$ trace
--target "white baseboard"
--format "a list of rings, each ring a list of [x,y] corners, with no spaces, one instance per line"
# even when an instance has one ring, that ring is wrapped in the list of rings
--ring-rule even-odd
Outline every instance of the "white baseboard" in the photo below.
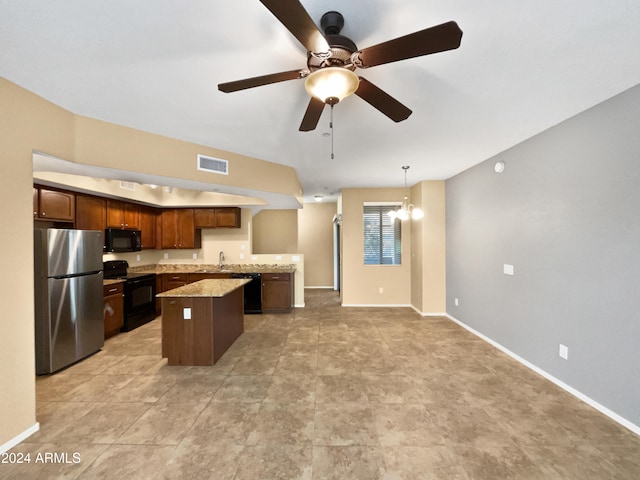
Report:
[[[306,286],[305,284],[304,288],[307,289],[321,289],[330,290],[334,290],[334,286],[333,285],[325,286]]]
[[[340,306],[345,307],[362,307],[373,308],[377,307],[392,308],[400,308],[413,307],[409,304],[344,304],[344,303]]]
[[[17,436],[5,443],[0,446],[0,454],[6,452],[26,439],[33,434],[39,430],[40,426],[38,422],[37,422]]]
[[[511,357],[522,364],[550,381],[577,398],[596,409],[629,430],[640,436],[640,426],[633,423],[604,406],[540,368],[514,353],[500,344],[457,319],[449,314],[444,315],[454,322]]]
[[[303,308],[305,307],[305,303],[301,303],[303,304],[294,304],[294,308]]]
[[[419,314],[424,317],[448,317],[448,314],[445,312],[439,312],[441,313],[435,312],[423,312],[419,310],[419,309],[412,305],[411,304],[411,308]]]

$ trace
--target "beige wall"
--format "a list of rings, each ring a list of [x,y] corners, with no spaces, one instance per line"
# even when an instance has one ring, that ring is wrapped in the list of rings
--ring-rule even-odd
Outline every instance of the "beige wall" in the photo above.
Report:
[[[298,253],[298,217],[297,210],[287,209],[281,210],[263,210],[253,217],[253,253],[261,254]]]
[[[337,211],[337,203],[305,203],[302,209],[298,210],[298,246],[300,253],[304,254],[305,264],[305,287],[333,287],[334,280],[333,271],[333,257],[334,253],[333,236],[333,225],[332,221]]]
[[[74,116],[76,149],[73,157],[60,157],[79,163],[189,180],[236,186],[268,192],[273,192],[293,195],[301,201],[302,190],[294,169],[290,167],[260,160],[200,145],[194,144],[80,116]],[[196,154],[202,154],[229,160],[229,175],[219,175],[196,170]]]
[[[411,201],[416,206],[422,209],[425,214],[421,220],[412,220],[411,237],[412,248],[411,295],[411,303],[414,308],[424,315],[440,315],[446,313],[446,278],[445,215],[445,181],[424,181],[411,188]]]
[[[35,375],[33,309],[33,241],[32,198],[33,152],[37,151],[75,162],[192,180],[210,182],[210,174],[195,170],[195,154],[200,153],[230,160],[229,176],[216,176],[215,182],[294,196],[301,202],[301,187],[293,168],[143,132],[75,115],[0,77],[0,177],[4,181],[0,194],[0,219],[4,235],[0,236],[0,252],[3,268],[12,275],[0,277],[0,299],[4,312],[0,319],[0,448],[5,449],[35,428]]]
[[[33,297],[33,232],[32,201],[32,149],[46,150],[62,157],[71,155],[73,151],[73,115],[66,111],[0,78],[0,177],[3,181],[3,187],[0,191],[0,222],[3,232],[0,238],[0,254],[5,275],[0,276],[0,301],[3,311],[0,317],[0,449],[5,449],[35,427],[35,375]]]
[[[364,265],[363,232],[363,202],[400,202],[404,196],[408,194],[408,189],[400,188],[381,188],[379,189],[345,189],[342,193],[342,263],[343,270],[342,281],[342,305],[410,305],[411,299],[411,230],[409,221],[402,222],[402,264],[398,266],[392,265]]]

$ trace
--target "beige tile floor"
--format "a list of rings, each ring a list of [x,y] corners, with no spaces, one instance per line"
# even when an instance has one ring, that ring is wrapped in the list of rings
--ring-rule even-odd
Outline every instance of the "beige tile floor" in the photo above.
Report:
[[[169,367],[160,355],[160,324],[157,320],[134,331],[109,339],[101,352],[57,374],[37,379],[37,417],[42,429],[11,452],[31,454],[32,464],[0,465],[0,479],[214,479],[218,480],[279,479],[367,479],[640,479],[640,438],[446,319],[423,318],[408,308],[341,308],[335,292],[308,290],[305,295],[307,307],[285,315],[246,315],[245,332],[214,367]],[[67,454],[69,463],[35,463],[39,452],[41,461],[46,453]]]

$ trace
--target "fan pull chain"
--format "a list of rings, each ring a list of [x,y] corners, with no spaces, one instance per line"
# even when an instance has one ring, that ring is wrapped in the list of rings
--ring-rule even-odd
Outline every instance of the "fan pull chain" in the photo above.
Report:
[[[334,106],[332,103],[331,105],[330,120],[331,140],[331,159],[334,159],[334,138],[333,119],[333,112]]]

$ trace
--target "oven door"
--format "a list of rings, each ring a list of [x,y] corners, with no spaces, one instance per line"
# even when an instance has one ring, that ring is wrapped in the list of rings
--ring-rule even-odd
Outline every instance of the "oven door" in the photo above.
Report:
[[[125,283],[125,317],[122,331],[130,331],[154,319],[155,317],[155,308],[156,280],[155,275],[151,274],[136,278],[128,279]]]

